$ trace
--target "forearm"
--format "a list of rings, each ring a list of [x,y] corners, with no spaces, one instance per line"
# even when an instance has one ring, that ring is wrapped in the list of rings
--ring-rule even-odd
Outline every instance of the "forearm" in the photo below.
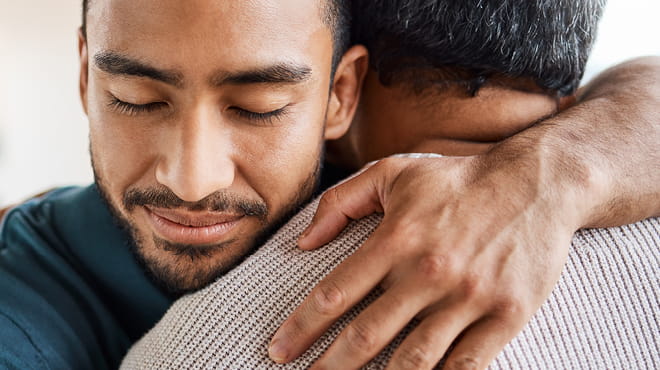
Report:
[[[621,64],[604,72],[581,91],[578,104],[508,140],[496,149],[504,152],[535,153],[529,156],[542,165],[537,169],[543,181],[556,185],[556,192],[573,203],[573,207],[581,208],[576,227],[604,227],[629,223],[660,214],[660,115],[660,57],[647,57]]]

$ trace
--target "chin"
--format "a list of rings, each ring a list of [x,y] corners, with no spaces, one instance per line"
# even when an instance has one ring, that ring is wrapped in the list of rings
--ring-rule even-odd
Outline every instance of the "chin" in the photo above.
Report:
[[[155,282],[164,290],[175,297],[201,289],[210,284],[241,262],[244,258],[250,254],[256,245],[255,241],[241,241],[237,239],[228,240],[217,244],[201,246],[171,243],[156,236],[148,238],[143,238],[138,235],[134,235],[135,245],[135,255]]]

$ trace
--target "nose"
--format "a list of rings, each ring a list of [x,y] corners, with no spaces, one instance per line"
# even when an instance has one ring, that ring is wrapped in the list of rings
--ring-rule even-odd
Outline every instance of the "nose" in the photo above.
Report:
[[[162,128],[173,131],[166,135],[167,139],[161,149],[161,155],[156,170],[156,180],[161,184],[166,186],[181,199],[188,202],[195,202],[203,199],[214,192],[230,187],[234,181],[235,171],[235,164],[232,158],[232,146],[229,128],[222,125],[219,118],[214,115],[211,109],[198,109],[190,118],[175,127]]]

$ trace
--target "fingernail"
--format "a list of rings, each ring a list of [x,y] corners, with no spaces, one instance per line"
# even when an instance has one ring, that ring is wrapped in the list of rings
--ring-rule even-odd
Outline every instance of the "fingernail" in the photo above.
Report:
[[[276,339],[271,342],[268,350],[269,356],[272,360],[278,363],[282,363],[286,362],[287,358],[287,351],[284,344],[281,340]]]

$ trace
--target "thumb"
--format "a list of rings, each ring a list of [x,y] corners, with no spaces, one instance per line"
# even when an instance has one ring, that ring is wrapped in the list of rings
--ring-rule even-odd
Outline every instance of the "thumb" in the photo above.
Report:
[[[311,250],[319,247],[333,240],[347,225],[351,221],[367,216],[376,212],[384,212],[380,197],[383,181],[377,181],[380,177],[377,170],[377,166],[373,166],[362,173],[342,183],[331,188],[325,192],[320,200],[319,205],[311,222],[298,241],[298,246],[304,250]]]

